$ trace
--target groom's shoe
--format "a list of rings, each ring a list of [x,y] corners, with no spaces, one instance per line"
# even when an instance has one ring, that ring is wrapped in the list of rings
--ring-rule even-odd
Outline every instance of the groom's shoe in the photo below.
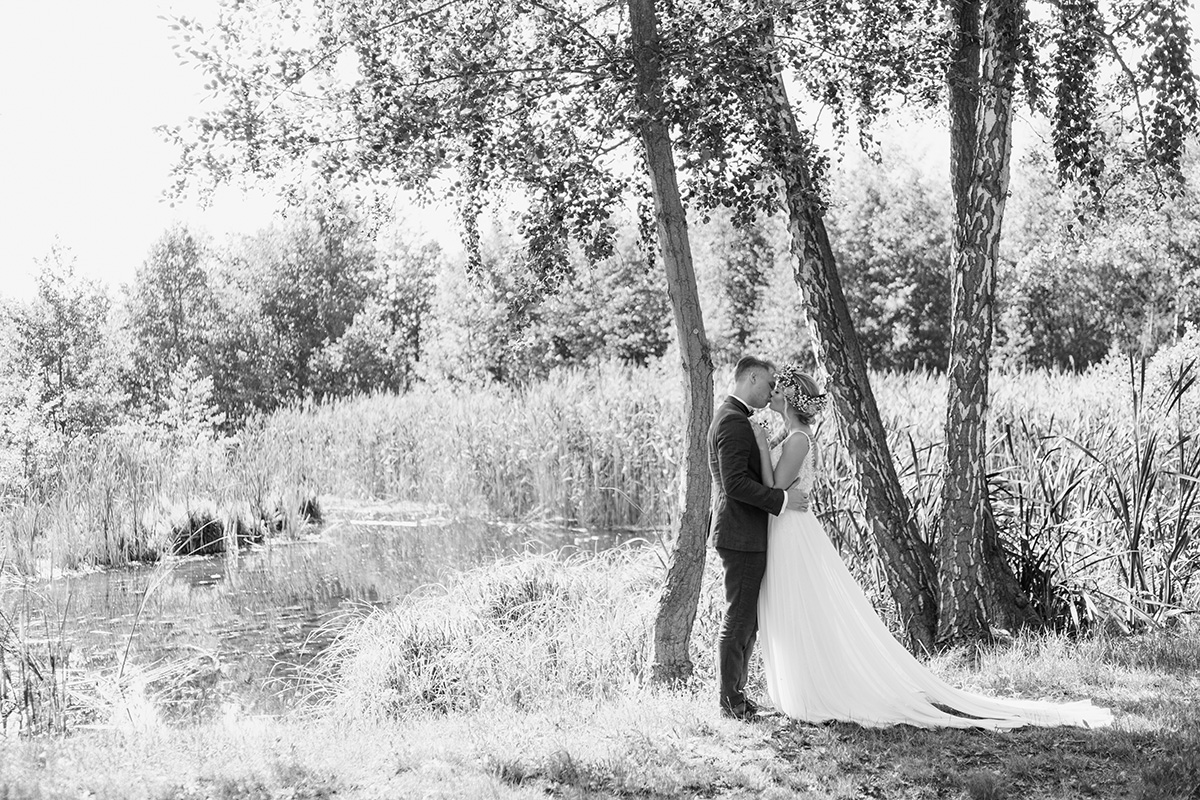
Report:
[[[743,721],[753,721],[756,717],[758,713],[758,707],[748,700],[737,704],[729,705],[722,703],[721,710],[724,716]]]
[[[765,708],[752,704],[754,709],[754,719],[760,721],[780,716],[780,712],[774,708]]]

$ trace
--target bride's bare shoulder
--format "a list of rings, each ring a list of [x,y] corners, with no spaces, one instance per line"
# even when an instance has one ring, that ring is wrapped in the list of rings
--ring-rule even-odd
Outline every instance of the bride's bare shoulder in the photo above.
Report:
[[[783,449],[788,452],[806,452],[811,446],[811,437],[806,433],[802,431],[792,431],[784,439],[782,445]]]

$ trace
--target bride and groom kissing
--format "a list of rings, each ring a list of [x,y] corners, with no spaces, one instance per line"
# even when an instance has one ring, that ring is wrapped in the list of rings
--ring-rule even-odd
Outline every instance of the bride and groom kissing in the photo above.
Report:
[[[747,355],[735,367],[732,392],[717,409],[708,436],[709,464],[714,484],[710,540],[722,561],[726,604],[717,647],[721,710],[726,716],[750,722],[762,712],[745,691],[753,646],[759,642],[770,702],[779,713],[804,722],[848,721],[871,727],[907,724],[919,727],[1010,729],[1027,725],[1100,727],[1111,723],[1112,713],[1087,701],[1058,703],[1042,700],[992,698],[956,689],[932,674],[893,637],[847,568],[810,507],[811,490],[817,473],[814,425],[829,397],[797,364],[779,370],[769,361]],[[784,420],[784,438],[772,447],[763,428],[749,420],[752,413],[767,406]]]

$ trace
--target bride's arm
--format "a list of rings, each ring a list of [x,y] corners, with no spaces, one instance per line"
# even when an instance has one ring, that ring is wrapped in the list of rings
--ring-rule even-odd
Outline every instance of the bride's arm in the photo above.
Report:
[[[761,461],[762,484],[769,488],[773,488],[777,485],[774,481],[774,471],[771,463],[770,446],[766,429],[761,425],[751,422],[759,452]]]
[[[784,442],[781,457],[774,470],[775,486],[790,487],[798,477],[800,468],[810,448],[810,438],[802,433],[795,435],[791,435]]]

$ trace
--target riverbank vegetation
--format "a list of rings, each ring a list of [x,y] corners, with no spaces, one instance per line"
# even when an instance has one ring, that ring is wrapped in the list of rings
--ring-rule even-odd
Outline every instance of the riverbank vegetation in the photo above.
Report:
[[[139,531],[143,559],[171,552],[172,528],[146,525],[156,498],[203,497],[209,519],[222,519],[222,508],[241,508],[260,534],[298,532],[323,499],[396,500],[469,514],[641,529],[652,543],[641,553],[623,551],[592,561],[520,560],[450,582],[447,596],[431,589],[390,612],[378,613],[334,648],[313,689],[344,717],[392,718],[397,708],[466,715],[487,713],[499,703],[526,714],[546,703],[616,703],[642,692],[654,600],[670,544],[655,538],[669,524],[678,458],[679,392],[655,365],[633,369],[610,364],[593,370],[560,370],[531,386],[488,385],[468,394],[453,386],[419,386],[402,395],[380,394],[290,406],[252,421],[235,437],[211,426],[189,430],[113,431],[74,443],[57,470],[59,495],[38,496],[5,511],[4,585],[7,615],[38,601],[24,575],[123,563],[140,551],[116,543],[124,532]],[[1193,482],[1195,443],[1179,434],[1194,428],[1196,412],[1189,366],[1200,344],[1189,335],[1143,365],[1114,357],[1082,373],[998,373],[993,396],[992,490],[1003,534],[1023,585],[1056,630],[1079,638],[1073,649],[1095,648],[1096,664],[1117,657],[1119,634],[1172,637],[1196,602]],[[66,732],[111,716],[100,712],[70,658],[71,646],[50,624],[34,630],[27,618],[4,620],[5,716],[9,732]],[[897,465],[925,536],[936,535],[938,419],[945,394],[943,377],[917,372],[874,375]],[[817,509],[849,565],[894,630],[900,627],[864,526],[846,456],[831,420],[821,428],[823,475],[817,489]],[[697,616],[694,691],[703,695],[719,608],[711,576]],[[1094,678],[1080,679],[1077,696],[1095,696]],[[1003,694],[1017,684],[999,682],[994,687]]]
[[[1,513],[6,567],[25,573],[118,564],[182,552],[214,553],[228,541],[246,543],[320,519],[320,497],[417,502],[505,519],[548,519],[585,527],[661,530],[669,526],[677,484],[681,417],[679,389],[655,366],[634,369],[610,365],[591,370],[562,370],[529,387],[494,385],[467,393],[454,386],[420,386],[403,395],[371,395],[288,407],[251,422],[235,437],[193,423],[172,431],[133,427],[74,441],[63,451],[46,488]],[[990,467],[993,502],[1019,577],[1043,613],[1061,627],[1084,631],[1103,617],[1127,627],[1170,618],[1189,604],[1197,548],[1193,536],[1197,444],[1185,435],[1196,422],[1192,360],[1200,350],[1200,338],[1189,336],[1143,366],[1114,357],[1083,374],[1002,372],[995,379]],[[933,539],[940,484],[938,461],[940,406],[945,403],[944,378],[921,373],[878,373],[874,379],[896,463],[924,536]],[[861,579],[880,589],[850,463],[831,420],[822,427],[824,475],[817,488],[817,510]]]

